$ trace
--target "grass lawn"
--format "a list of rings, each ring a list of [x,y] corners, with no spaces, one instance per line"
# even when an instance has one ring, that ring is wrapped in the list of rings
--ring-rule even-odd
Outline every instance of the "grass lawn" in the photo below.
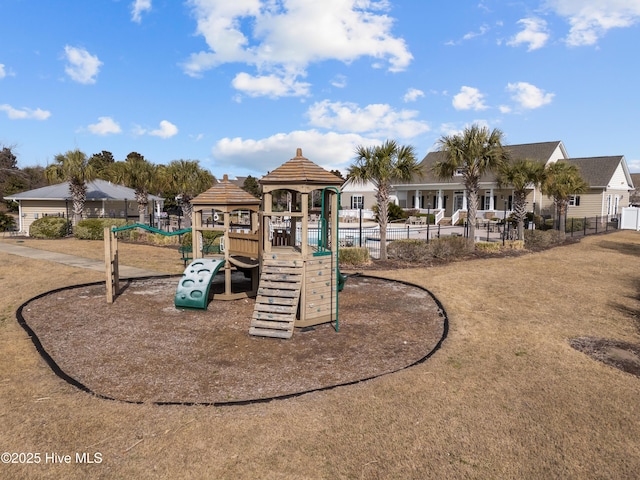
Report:
[[[445,306],[451,327],[442,348],[427,361],[410,369],[356,385],[265,404],[221,408],[137,405],[97,399],[72,387],[53,374],[15,319],[14,312],[23,301],[57,287],[104,279],[103,273],[0,254],[0,452],[40,452],[40,464],[0,464],[0,478],[165,478],[268,479],[541,478],[636,478],[640,469],[640,379],[597,361],[571,347],[568,341],[577,337],[600,337],[639,344],[640,233],[621,231],[535,254],[460,262],[438,267],[377,271],[376,275],[413,282],[431,290]],[[121,244],[121,263],[171,273],[183,271],[177,250]],[[25,240],[24,245],[101,259],[102,242]],[[75,453],[100,454],[101,464],[77,464]],[[71,464],[47,464],[45,454],[71,455]]]

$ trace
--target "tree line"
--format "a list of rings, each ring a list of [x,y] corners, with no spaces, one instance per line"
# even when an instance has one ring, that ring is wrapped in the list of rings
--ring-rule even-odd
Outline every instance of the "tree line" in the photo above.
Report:
[[[128,187],[134,190],[141,222],[143,222],[149,201],[149,195],[162,196],[165,200],[165,210],[174,211],[178,208],[184,216],[191,217],[191,199],[208,189],[217,182],[215,176],[205,169],[201,167],[198,160],[174,160],[165,165],[153,163],[137,152],[130,152],[123,161],[116,161],[112,153],[104,150],[89,157],[78,149],[56,155],[52,164],[45,167],[32,167],[18,168],[17,159],[11,148],[4,146],[0,152],[0,194],[3,198],[13,194],[63,182],[69,182],[74,225],[80,220],[86,199],[87,183],[96,179],[102,179]],[[259,196],[259,186],[256,179],[250,176],[245,181],[243,188],[255,196]],[[5,208],[10,211],[18,208],[14,202],[5,201]]]

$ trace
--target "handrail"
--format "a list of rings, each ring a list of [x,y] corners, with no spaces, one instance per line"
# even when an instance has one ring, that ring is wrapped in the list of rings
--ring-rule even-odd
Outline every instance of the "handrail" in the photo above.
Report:
[[[139,223],[134,223],[136,224],[121,226],[123,227],[113,227],[111,232],[116,233],[122,231],[138,228],[144,229],[148,231],[166,236],[171,236],[180,235],[191,232],[191,228],[183,229],[177,231],[171,232],[166,232],[162,230]]]

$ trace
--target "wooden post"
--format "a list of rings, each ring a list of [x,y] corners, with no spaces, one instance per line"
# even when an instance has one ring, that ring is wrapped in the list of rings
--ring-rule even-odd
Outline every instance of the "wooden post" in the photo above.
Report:
[[[113,303],[114,294],[114,290],[112,268],[112,258],[111,235],[111,231],[109,227],[105,227],[103,232],[104,238],[105,271],[106,277],[106,298],[108,303]]]
[[[106,292],[106,298],[108,303],[113,303],[115,295],[117,295],[119,288],[118,256],[117,239],[109,226],[105,227],[103,233],[104,237],[105,253]]]

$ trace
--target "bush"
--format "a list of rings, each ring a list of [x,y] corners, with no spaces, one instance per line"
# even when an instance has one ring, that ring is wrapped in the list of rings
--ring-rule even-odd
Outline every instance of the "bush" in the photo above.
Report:
[[[15,221],[13,217],[13,216],[0,212],[0,231],[10,231],[14,229],[16,225]]]
[[[565,235],[561,232],[557,230],[525,230],[524,235],[524,247],[528,249],[537,249],[546,248],[563,243],[565,240]]]
[[[202,231],[203,239],[203,247],[217,245],[220,243],[219,237],[221,237],[225,234],[221,231]],[[182,246],[187,247],[192,247],[192,232],[186,232],[182,237]]]
[[[390,243],[388,249],[388,255],[392,258],[410,262],[418,262],[430,258],[450,258],[463,257],[469,253],[469,240],[460,236],[451,236],[430,240],[429,244],[425,240],[413,239],[398,240]]]
[[[502,243],[500,242],[487,242],[481,241],[483,242],[476,242],[475,245],[476,250],[477,250],[485,252],[499,252],[502,248]]]
[[[342,265],[354,267],[357,266],[367,265],[371,263],[369,252],[367,248],[353,247],[348,247],[339,249],[339,263]]]
[[[409,214],[400,207],[393,202],[389,202],[388,207],[388,221],[391,222],[400,220],[408,218]],[[375,220],[378,221],[378,206],[379,205],[375,204],[372,209],[375,214]]]
[[[59,238],[63,238],[67,235],[68,227],[67,219],[60,217],[53,217],[45,216],[34,221],[30,226],[29,235],[34,238],[50,239]]]
[[[569,233],[572,232],[582,232],[586,227],[587,229],[591,226],[589,220],[583,217],[570,217],[566,219],[566,224],[565,231]]]
[[[104,240],[104,227],[120,227],[126,225],[126,220],[122,219],[102,218],[92,218],[90,219],[86,219],[79,221],[74,230],[74,236],[79,239],[86,240]],[[121,233],[125,236],[128,236],[126,231]]]

